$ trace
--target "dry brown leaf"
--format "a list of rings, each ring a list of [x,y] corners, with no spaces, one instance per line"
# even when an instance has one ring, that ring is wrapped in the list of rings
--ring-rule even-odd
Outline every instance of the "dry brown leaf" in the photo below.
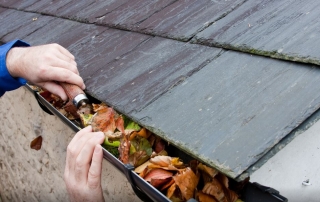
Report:
[[[157,137],[156,138],[154,141],[154,151],[157,153],[159,153],[164,150],[166,145],[165,143],[161,138]]]
[[[225,195],[223,186],[218,180],[214,178],[211,182],[205,184],[204,188],[202,190],[203,193],[213,196],[217,199],[218,202],[228,202],[227,197]]]
[[[41,92],[40,91],[40,95],[55,107],[55,108],[60,109],[63,107],[64,102],[59,96],[55,95],[50,92],[46,90]]]
[[[173,157],[171,160],[171,165],[177,168],[181,168],[185,166],[184,165],[182,161],[180,161],[180,159],[176,157]]]
[[[92,105],[94,113],[95,112],[99,112],[97,111],[101,110],[105,108],[107,108],[109,107],[105,104],[104,103],[98,104],[93,103]]]
[[[198,191],[196,195],[197,195],[197,201],[202,202],[218,202],[213,196],[206,194],[201,191]]]
[[[176,174],[173,178],[178,186],[181,192],[181,193],[185,200],[189,200],[189,199],[194,197],[194,193],[199,180],[199,179],[194,173],[191,169],[192,168],[188,167],[181,172]]]
[[[173,176],[173,173],[159,168],[155,169],[153,169],[148,172],[145,176],[144,179],[149,182],[151,182],[152,179],[165,179],[169,178]]]
[[[177,187],[177,186],[174,182],[169,188],[167,191],[167,198],[169,198],[170,199],[173,195]]]
[[[140,173],[142,173],[145,169],[145,168],[149,167],[147,166],[151,164],[151,162],[149,160],[147,161],[141,165],[137,167],[136,167],[134,171],[139,174]]]
[[[206,173],[212,178],[214,178],[218,173],[219,172],[215,169],[207,166],[201,163],[198,164],[198,169]]]
[[[223,174],[219,173],[216,177],[217,180],[226,188],[230,187],[229,186],[229,179]]]
[[[151,132],[146,130],[147,129],[143,128],[141,130],[137,132],[137,135],[141,136],[139,137],[143,137],[147,139],[148,139],[151,134]]]
[[[129,163],[135,167],[142,165],[144,161],[145,162],[146,161],[150,158],[149,155],[147,155],[146,151],[142,150],[143,151],[136,151],[132,154],[130,154],[129,159]],[[133,142],[131,142],[131,145],[133,145]]]
[[[171,180],[167,183],[163,185],[160,189],[162,191],[169,187],[176,182],[171,178]]]
[[[158,165],[162,167],[166,167],[171,164],[171,162],[172,158],[168,156],[156,156],[152,158],[151,157],[150,162],[156,165]]]
[[[99,108],[96,113],[92,118],[92,122],[91,124],[94,132],[98,132],[99,131],[104,132],[105,136],[112,140],[117,139],[121,137],[123,133],[118,131],[119,132],[115,132],[118,126],[120,130],[123,130],[123,127],[121,126],[122,120],[121,122],[121,118],[116,125],[117,118],[118,120],[120,116],[113,109],[109,107],[109,108],[103,106]]]
[[[232,202],[236,202],[237,201],[239,197],[238,196],[234,191],[230,190],[228,190],[228,193],[227,193],[229,201]]]
[[[131,130],[131,132],[129,138],[130,141],[134,139],[137,135],[137,131],[135,131]]]
[[[142,172],[140,172],[139,176],[142,178],[144,178],[146,175],[150,170],[147,166]]]
[[[125,164],[128,164],[129,162],[130,147],[131,145],[130,141],[129,141],[127,136],[123,136],[120,141],[120,145],[118,149],[119,151],[119,160]]]
[[[150,184],[154,187],[158,189],[168,183],[172,180],[172,177],[169,177],[161,179],[153,178],[151,179]]]
[[[124,125],[124,121],[122,116],[118,116],[115,121],[116,128],[123,134],[125,133]]]
[[[32,141],[30,144],[30,148],[37,150],[40,150],[42,145],[42,136],[39,136],[33,140]]]

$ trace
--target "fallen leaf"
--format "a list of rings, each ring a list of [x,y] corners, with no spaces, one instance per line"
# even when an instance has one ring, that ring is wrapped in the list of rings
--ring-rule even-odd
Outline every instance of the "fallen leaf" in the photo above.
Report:
[[[93,115],[91,114],[79,114],[80,116],[81,123],[83,127],[86,127],[91,124]]]
[[[123,117],[125,130],[130,130],[139,131],[141,128],[139,125],[128,118],[124,116]]]
[[[103,109],[107,109],[108,107],[105,103],[97,104],[93,103],[92,106],[94,112],[98,112],[98,111]]]
[[[219,173],[216,177],[217,180],[226,188],[230,187],[229,186],[229,179],[223,174]]]
[[[130,148],[131,144],[130,141],[129,141],[127,136],[123,136],[120,141],[120,145],[118,149],[119,151],[119,160],[125,164],[128,164],[129,162],[129,158]]]
[[[166,189],[171,186],[171,185],[175,183],[175,182],[171,177],[171,180],[162,186],[160,189],[162,191]]]
[[[141,165],[137,167],[136,167],[134,171],[139,174],[140,173],[142,173],[145,169],[145,167],[146,169],[148,165],[152,163],[148,160],[148,161],[145,162]]]
[[[146,128],[142,128],[141,130],[137,132],[137,135],[146,139],[148,139],[151,134],[151,132],[146,130]]]
[[[130,141],[131,145],[129,161],[130,161],[130,164],[134,165],[134,167],[140,166],[142,164],[149,159],[152,153],[152,149],[150,144],[148,140],[142,137],[138,136],[137,137]]]
[[[60,109],[63,107],[64,103],[64,102],[59,96],[55,95],[50,92],[46,90],[42,91],[41,90],[40,94],[43,98],[53,105],[55,108]]]
[[[144,178],[146,175],[150,170],[148,167],[144,167],[146,168],[141,172],[140,172],[139,176],[142,178]]]
[[[218,202],[228,202],[227,197],[226,197],[223,189],[223,185],[216,179],[215,178],[210,182],[206,183],[202,190],[203,193],[210,195],[215,197]]]
[[[156,165],[158,165],[162,167],[168,167],[166,166],[170,165],[171,161],[172,158],[168,156],[156,156],[152,158],[151,157],[150,162]]]
[[[169,188],[167,191],[167,196],[166,194],[167,198],[172,199],[170,198],[174,195],[175,189],[176,191],[177,186],[174,182]]]
[[[198,164],[198,169],[206,173],[212,178],[214,178],[218,173],[219,172],[215,169],[207,166],[201,163]]]
[[[104,132],[107,137],[110,138],[114,138],[113,134],[116,128],[116,124],[115,121],[114,116],[116,112],[111,108],[109,107],[110,108],[101,107],[92,118],[92,122],[91,124],[94,132],[100,132],[98,131]]]
[[[144,178],[146,181],[150,182],[152,178],[157,179],[164,179],[170,177],[174,176],[173,175],[173,173],[160,168],[156,168],[158,169],[154,169],[150,170]]]
[[[135,167],[139,166],[148,160],[150,157],[146,152],[146,151],[142,150],[144,151],[137,151],[132,154],[130,154],[129,159],[129,163]]]
[[[115,118],[115,122],[116,128],[117,129],[123,134],[125,134],[124,123],[123,117],[122,116],[118,116]]]
[[[178,186],[184,199],[187,200],[194,197],[195,190],[198,183],[199,179],[194,173],[189,166],[181,172],[176,174],[173,178]]]
[[[202,202],[218,202],[213,196],[206,194],[201,191],[198,191],[196,195],[196,197],[197,201]]]
[[[154,145],[154,151],[157,153],[159,153],[165,149],[165,143],[162,139],[161,141],[161,138],[157,137],[155,140]]]
[[[238,201],[238,197],[239,197],[235,192],[229,189],[227,195],[227,196],[229,200],[227,201],[234,202]]]
[[[39,136],[33,140],[32,141],[30,144],[30,147],[31,149],[40,150],[42,145],[42,136]]]
[[[150,184],[154,187],[158,189],[172,180],[172,177],[169,177],[165,178],[159,178],[161,179],[153,178],[151,179]]]

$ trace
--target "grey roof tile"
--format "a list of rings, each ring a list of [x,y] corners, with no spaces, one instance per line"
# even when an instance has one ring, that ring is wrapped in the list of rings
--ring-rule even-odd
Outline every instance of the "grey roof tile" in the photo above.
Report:
[[[146,33],[150,33],[163,36],[181,40],[187,40],[194,36],[194,35],[214,22],[230,12],[239,5],[244,2],[244,0],[228,1],[230,0],[224,1],[198,0],[186,0],[184,1],[177,1],[173,4],[167,7],[156,13],[149,18],[142,22],[136,30],[141,30]]]
[[[320,64],[319,48],[320,44],[319,30],[320,24],[320,13],[318,12],[320,8],[320,2],[311,0],[303,1],[292,1],[288,0],[282,1],[258,0],[249,0],[235,10],[229,15],[218,21],[200,33],[196,35],[194,42],[198,42],[215,46],[229,48],[249,52],[253,54],[259,54],[283,59],[316,64]]]
[[[234,178],[243,172],[281,139],[319,108],[320,104],[320,85],[318,85],[320,77],[320,69],[313,66],[304,65],[276,60],[268,58],[233,52],[226,52],[180,84],[141,110],[128,113],[132,117],[168,141],[190,154],[208,163]]]
[[[29,0],[25,1],[17,0],[1,0],[0,2],[0,6],[8,7],[18,9],[24,9],[29,6],[41,0]]]
[[[61,0],[55,1],[49,0],[51,1],[45,0],[41,0],[43,1],[38,1],[26,7],[24,10],[28,11],[44,13],[52,15],[55,15],[59,9],[59,8],[64,6],[69,3],[69,0]]]
[[[198,45],[186,44],[172,40],[165,39],[156,37],[147,41],[129,53],[117,58],[100,69],[90,76],[86,83],[89,93],[94,95],[98,99],[106,101],[121,112],[126,113],[135,110],[140,110],[149,104],[175,85],[192,75],[193,72],[198,71],[210,61],[218,55],[221,50]]]
[[[0,31],[0,37],[4,37],[4,36],[9,34],[17,29],[18,29],[24,25],[25,23],[32,22],[34,18],[39,16],[39,14],[31,13],[16,12],[11,10],[7,10],[0,13],[0,19],[2,22],[6,22],[7,23],[2,23]],[[19,19],[21,20],[16,20]]]
[[[109,13],[105,15],[100,17],[100,18],[97,22],[113,26],[118,26],[123,28],[130,29],[130,30],[139,25],[139,23],[143,21],[149,17],[153,14],[158,12],[175,1],[175,0],[150,1],[140,0],[130,0],[120,6]]]
[[[91,76],[100,69],[108,69],[110,62],[130,52],[140,44],[146,40],[150,38],[150,36],[118,30],[112,29],[108,29],[103,32],[93,37],[85,43],[80,43],[75,45],[70,48],[71,52],[74,53],[77,59],[78,67],[81,75],[85,81],[86,85],[90,85],[90,83],[97,79]],[[87,88],[88,91],[92,92],[99,87],[91,85],[91,88]]]
[[[144,1],[140,0],[74,1],[0,1],[0,19],[6,23],[0,31],[1,43],[16,38],[20,38],[34,45],[56,42],[63,45],[75,55],[80,73],[87,86],[86,92],[102,101],[107,103],[185,151],[217,168],[232,177],[236,177],[243,172],[282,138],[320,107],[320,88],[318,84],[320,73],[318,66],[307,65],[257,56],[253,54],[264,54],[273,57],[317,63],[318,37],[318,1],[299,2],[295,1],[240,1],[179,0],[175,1]],[[188,40],[201,31],[192,42],[206,45],[192,44],[182,40]],[[253,53],[239,53],[225,49],[235,49]],[[54,16],[40,15],[40,11],[49,14]],[[129,12],[128,7],[132,8],[133,13]],[[2,8],[1,6],[9,7],[14,9]],[[213,45],[224,49],[210,47]],[[121,28],[114,29],[109,26]],[[125,32],[122,28],[130,30]],[[176,40],[163,38],[168,37]]]

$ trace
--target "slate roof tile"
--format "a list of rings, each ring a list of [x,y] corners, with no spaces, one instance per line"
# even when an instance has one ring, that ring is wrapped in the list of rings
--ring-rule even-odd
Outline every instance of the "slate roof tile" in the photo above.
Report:
[[[129,115],[142,123],[165,139],[176,144],[184,151],[201,160],[208,163],[234,178],[240,175],[247,167],[255,162],[267,151],[314,112],[320,105],[320,85],[318,85],[320,77],[320,68],[290,62],[286,62],[258,56],[253,57],[247,54],[232,52],[225,52],[179,85],[169,91],[141,110],[130,112]]]
[[[169,5],[175,1],[175,0],[148,1],[143,0],[130,0],[120,6],[109,13],[101,17],[97,22],[104,24],[106,24],[112,26],[118,26],[122,28],[130,29],[130,30],[139,25],[139,23],[143,21],[149,17],[153,14],[158,12]]]
[[[33,18],[35,18],[39,16],[39,14],[33,13],[28,13],[16,12],[12,10],[8,10],[0,13],[0,18],[2,22],[6,22],[7,23],[2,23],[0,31],[0,36],[2,36],[2,37],[13,32],[21,27],[27,22],[32,22],[33,20]]]
[[[20,14],[21,16],[19,17],[21,24],[22,25],[16,28],[12,31],[7,33],[1,39],[4,41],[10,41],[16,39],[24,39],[31,34],[37,30],[45,26],[51,22],[54,18],[37,14],[27,17],[25,15],[21,15],[21,12]],[[16,19],[16,18],[12,19],[6,19],[10,21]],[[14,17],[16,16],[12,16],[10,17]],[[28,18],[31,17],[33,18]]]
[[[86,84],[90,94],[101,100],[106,100],[115,108],[124,113],[128,113],[133,110],[140,110],[156,99],[161,95],[174,86],[200,69],[217,56],[221,50],[192,44],[185,44],[172,40],[155,37],[147,41],[129,53],[118,58],[97,71],[91,77]]]
[[[70,48],[70,51],[76,56],[79,70],[85,82],[90,82],[90,80],[94,80],[96,79],[90,75],[92,75],[99,70],[104,68],[105,69],[110,67],[109,63],[114,60],[116,60],[126,54],[130,52],[146,40],[150,38],[150,36],[118,30],[112,29],[108,29],[92,38],[86,43],[80,43]]]
[[[247,52],[254,54],[259,54],[287,60],[297,61],[316,64],[320,65],[320,58],[318,48],[320,45],[319,29],[320,25],[320,15],[318,11],[320,7],[320,2],[311,0],[303,1],[289,1],[249,0],[232,12],[232,15],[228,15],[215,23],[200,33],[196,35],[194,42],[199,42],[204,44]]]
[[[185,41],[189,40],[192,37],[197,33],[225,15],[226,15],[239,5],[243,3],[245,0],[228,1],[224,1],[198,0],[187,0],[183,1],[178,1],[156,13],[149,18],[142,22],[136,30],[140,29],[141,30],[146,33],[151,33],[155,35],[167,37]]]
[[[37,30],[30,35],[24,38],[23,39],[30,42],[33,45],[38,45],[43,44],[43,41],[46,41],[46,43],[50,43],[57,42],[61,38],[67,37],[69,36],[69,32],[76,28],[79,24],[78,22],[70,21],[57,18],[52,20],[46,25]],[[71,37],[75,37],[77,36],[73,36]]]
[[[310,63],[318,64],[319,21],[316,9],[320,6],[317,1],[292,1],[250,0],[224,1],[194,0],[160,1],[125,0],[89,1],[9,1],[1,0],[0,5],[0,19],[4,21],[0,33],[1,43],[16,38],[20,38],[34,45],[56,42],[66,47],[76,56],[79,70],[87,86],[86,92],[102,101],[107,103],[183,150],[224,172],[231,177],[236,178],[291,131],[320,107],[320,85],[318,85],[320,74],[318,66],[290,62],[285,60],[294,60]],[[270,57],[261,57],[256,54],[266,55]],[[281,61],[271,57],[280,57]]]
[[[13,8],[17,9],[21,10],[19,9],[24,9],[29,6],[30,6],[35,3],[41,0],[30,0],[26,1],[16,0],[1,0],[1,6]],[[48,1],[45,2],[49,3]]]
[[[24,10],[28,11],[44,13],[52,15],[55,15],[58,9],[62,7],[68,3],[70,2],[65,0],[51,1],[45,1],[41,0],[43,1],[38,1],[26,7]]]

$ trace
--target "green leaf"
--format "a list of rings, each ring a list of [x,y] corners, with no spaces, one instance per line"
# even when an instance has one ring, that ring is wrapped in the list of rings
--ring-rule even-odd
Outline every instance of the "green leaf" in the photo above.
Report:
[[[125,116],[123,116],[124,124],[125,131],[126,130],[132,130],[139,131],[141,128],[138,124],[134,122]]]
[[[152,148],[148,140],[142,137],[137,137],[131,141],[131,145],[133,145],[136,151],[145,151],[148,156],[150,156],[152,153]]]
[[[117,149],[120,145],[120,141],[109,141],[107,137],[106,137],[103,143],[103,144],[108,146],[117,147]]]

